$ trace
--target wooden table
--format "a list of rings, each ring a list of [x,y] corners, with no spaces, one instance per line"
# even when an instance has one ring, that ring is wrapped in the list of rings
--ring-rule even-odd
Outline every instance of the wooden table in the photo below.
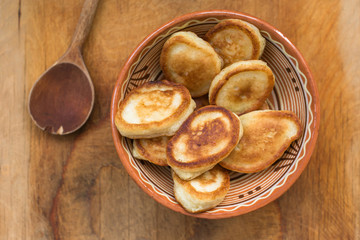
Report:
[[[104,0],[100,1],[90,36],[83,49],[84,58],[95,86],[96,97],[94,109],[88,122],[79,132],[66,136],[53,136],[39,130],[30,119],[27,108],[29,90],[37,78],[64,53],[69,43],[82,7],[83,0],[50,1],[46,0],[1,0],[0,6],[0,239],[210,239],[360,239],[360,73],[360,2],[356,0],[249,1],[215,0],[179,1],[163,0],[141,1]],[[308,166],[294,185],[279,199],[256,211],[245,215],[223,220],[205,220],[188,217],[174,212],[159,204],[143,192],[126,173],[117,156],[111,137],[109,112],[112,90],[122,65],[138,43],[153,30],[174,17],[190,12],[210,9],[225,9],[241,11],[258,17],[277,27],[297,46],[307,60],[318,86],[321,100],[321,124],[317,145]]]

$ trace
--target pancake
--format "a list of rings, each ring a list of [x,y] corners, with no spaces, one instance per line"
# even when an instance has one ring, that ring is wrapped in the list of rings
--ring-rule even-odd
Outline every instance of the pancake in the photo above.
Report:
[[[131,91],[120,103],[118,111],[115,117],[115,123],[122,136],[136,139],[137,138],[151,138],[161,136],[173,136],[181,125],[193,111],[195,107],[195,103],[191,98],[189,91],[182,85],[163,80],[164,81],[148,82]]]
[[[165,137],[161,137],[146,139],[135,139],[133,142],[133,150],[132,152],[134,157],[139,159],[146,160],[157,165],[163,166],[167,166],[166,152],[166,148],[168,141],[171,138],[169,137],[163,136]]]
[[[274,75],[266,63],[260,60],[249,60],[247,61],[241,61],[233,64],[225,68],[216,76],[211,84],[209,95],[209,100],[210,104],[215,104],[226,108],[234,112],[238,115],[259,109],[270,95],[275,83]]]
[[[205,211],[213,208],[223,201],[230,187],[230,179],[229,175],[226,170],[217,165],[213,168],[192,180],[188,181],[183,180],[180,178],[173,171],[174,189],[174,194],[176,199],[185,210],[192,213],[197,213]]]
[[[206,95],[192,99],[195,101],[196,105],[196,106],[195,110],[199,109],[205,106],[209,105],[209,99],[208,95]]]
[[[239,141],[242,135],[242,127],[239,118],[233,113],[219,106],[210,105],[199,109],[189,116],[189,117],[170,140],[167,146],[167,158],[168,164],[176,173],[179,177],[185,180],[190,180],[200,175],[206,171],[212,168],[223,159],[230,154]]]
[[[171,81],[183,84],[190,92],[192,97],[198,97],[206,94],[209,90],[210,84],[214,77],[220,72],[222,65],[222,61],[221,59],[210,45],[210,44],[198,37],[195,33],[189,32],[179,32],[172,35],[165,43],[161,52],[160,63],[161,68],[166,78]]]
[[[222,21],[209,30],[205,36],[205,40],[207,40],[213,47],[218,54],[222,57],[225,66],[227,66],[238,61],[247,60],[254,60],[259,59],[265,47],[266,41],[261,35],[258,29],[253,25],[244,21],[239,20],[235,19],[228,19]]]
[[[238,172],[247,173],[251,173],[260,171],[268,167],[281,157],[290,144],[301,136],[301,125],[299,120],[293,112],[288,111],[258,110],[240,116],[244,131],[243,136],[238,144],[231,154],[219,164],[223,167]]]
[[[269,104],[268,104],[266,100],[264,103],[258,110],[270,110]]]

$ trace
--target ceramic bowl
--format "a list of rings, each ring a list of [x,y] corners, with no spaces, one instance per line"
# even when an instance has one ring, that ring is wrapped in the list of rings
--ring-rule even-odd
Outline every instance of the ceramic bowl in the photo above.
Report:
[[[278,30],[262,20],[242,13],[230,11],[207,11],[192,13],[176,18],[157,29],[144,39],[136,48],[124,65],[117,81],[113,92],[111,110],[111,123],[113,139],[121,162],[129,174],[144,191],[161,204],[177,212],[201,218],[224,218],[243,214],[259,208],[269,203],[277,198],[282,194],[294,183],[306,166],[314,148],[319,127],[319,98],[316,86],[306,62],[300,53],[290,41]],[[231,184],[229,192],[223,202],[212,210],[198,214],[191,214],[185,211],[175,200],[173,190],[173,183],[170,172],[170,168],[157,166],[145,161],[141,161],[134,158],[131,153],[131,140],[121,136],[117,130],[114,121],[119,102],[133,89],[146,82],[164,79],[159,64],[159,59],[162,47],[166,40],[174,33],[181,31],[192,31],[202,38],[207,31],[221,20],[229,18],[240,19],[248,22],[258,27],[261,33],[266,40],[266,47],[261,59],[265,61],[275,74],[276,84],[268,101],[271,109],[293,111],[300,119],[303,131],[301,138],[292,143],[281,158],[270,167],[260,172],[251,174],[231,173]]]

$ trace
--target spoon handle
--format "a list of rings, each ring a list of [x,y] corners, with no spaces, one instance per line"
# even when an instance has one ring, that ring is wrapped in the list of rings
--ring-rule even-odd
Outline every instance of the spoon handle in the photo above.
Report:
[[[73,48],[77,48],[81,49],[82,46],[84,42],[90,31],[92,22],[94,17],[99,0],[85,0],[83,6],[74,34],[72,40],[71,44],[69,48],[71,49]]]

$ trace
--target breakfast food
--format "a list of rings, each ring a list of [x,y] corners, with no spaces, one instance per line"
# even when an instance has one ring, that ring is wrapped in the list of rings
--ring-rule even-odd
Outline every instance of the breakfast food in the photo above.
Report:
[[[163,136],[163,137],[152,138],[146,139],[135,139],[133,142],[133,150],[132,152],[134,157],[139,159],[146,160],[157,165],[163,166],[167,166],[166,153],[166,147],[170,137]]]
[[[265,101],[264,104],[257,110],[270,110],[269,104]]]
[[[222,107],[210,105],[202,108],[192,113],[170,140],[167,146],[167,160],[169,165],[181,179],[190,180],[200,175],[206,171],[212,168],[223,159],[230,154],[239,141],[242,135],[242,127],[239,118],[233,113]]]
[[[209,105],[209,100],[208,95],[206,95],[192,99],[195,101],[196,105],[195,111],[196,110],[205,106]]]
[[[181,204],[186,211],[193,213],[197,213],[205,211],[211,209],[221,203],[225,197],[230,187],[230,179],[229,175],[226,170],[219,166],[215,166],[215,167],[199,176],[189,181],[183,180],[179,177],[174,172],[172,173],[174,182],[174,192],[176,200]]]
[[[247,173],[251,173],[260,171],[268,167],[278,159],[279,159],[292,142],[300,137],[301,133],[301,127],[300,122],[295,113],[288,111],[259,110],[261,111],[255,111],[239,116],[243,126],[243,136],[240,141],[231,154],[220,163],[221,166],[227,169],[238,172]]]
[[[118,111],[115,117],[115,123],[119,131],[123,136],[136,139],[137,138],[151,138],[161,136],[173,136],[181,125],[193,111],[195,107],[195,103],[191,98],[189,91],[182,85],[163,80],[164,81],[148,82],[132,90],[121,102],[119,106]]]
[[[134,139],[132,153],[135,158],[161,166],[169,166],[173,177],[175,198],[184,209],[191,213],[199,213],[212,209],[223,201],[230,187],[229,170],[244,173],[253,173],[263,170],[279,159],[292,142],[301,136],[301,128],[300,121],[293,112],[285,111],[276,111],[268,109],[282,107],[270,96],[275,84],[274,74],[265,61],[259,60],[266,42],[256,27],[241,20],[230,19],[221,21],[206,34],[205,41],[192,32],[178,32],[170,36],[163,46],[160,58],[162,73],[151,63],[133,72],[144,71],[143,75],[138,75],[130,80],[160,79],[164,76],[167,80],[146,83],[133,90],[120,102],[115,121],[117,128],[123,136]],[[156,75],[149,77],[148,69],[156,69]],[[148,170],[160,169],[165,172],[168,168],[150,168]],[[137,171],[142,171],[142,167],[147,168],[150,164],[145,164]],[[159,174],[159,181],[167,177]],[[158,55],[150,54],[153,61]],[[244,193],[253,192],[242,189]],[[234,192],[228,196],[234,198]],[[233,187],[237,185],[235,180]]]
[[[198,97],[206,94],[209,90],[210,84],[214,77],[220,72],[222,65],[222,61],[210,44],[205,41],[192,32],[179,32],[172,35],[165,43],[161,52],[160,63],[161,68],[166,78],[171,81],[182,84],[190,91],[192,97]]]
[[[253,25],[244,21],[235,19],[227,19],[222,21],[209,30],[205,36],[205,40],[206,40],[213,46],[215,50],[222,58],[224,62],[225,66],[227,66],[238,61],[245,60],[254,60],[259,59],[264,49],[265,45],[265,40],[261,35],[258,29]]]
[[[219,106],[222,106],[240,115],[260,108],[269,96],[274,86],[275,81],[273,73],[266,63],[260,60],[250,60],[248,61],[243,61],[237,62],[223,69],[212,81],[209,93],[209,100],[210,104],[215,104]]]

